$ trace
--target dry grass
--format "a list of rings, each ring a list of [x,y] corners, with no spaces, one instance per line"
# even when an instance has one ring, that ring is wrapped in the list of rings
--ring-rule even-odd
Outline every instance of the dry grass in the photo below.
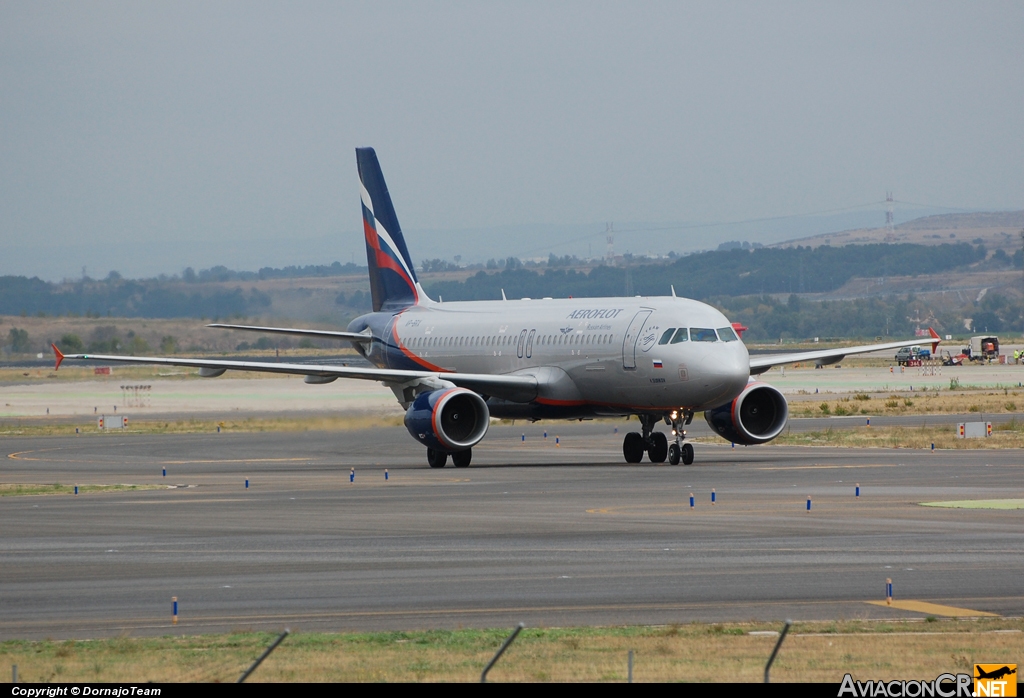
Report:
[[[855,393],[820,401],[790,402],[791,417],[847,416],[852,415],[874,416],[883,415],[914,415],[971,413],[986,414],[1002,414],[1019,412],[1024,406],[1024,390],[1010,387],[994,390],[921,391],[912,393],[888,394]]]
[[[60,338],[66,334],[76,334],[88,345],[96,332],[102,328],[113,328],[121,338],[127,338],[129,331],[146,340],[150,348],[149,355],[162,355],[159,348],[162,337],[171,336],[176,338],[179,350],[178,355],[189,355],[195,352],[232,352],[242,342],[254,343],[262,334],[233,331],[205,327],[210,319],[179,318],[167,319],[110,317],[92,318],[59,316],[27,317],[0,315],[0,335],[5,337],[12,326],[28,332],[32,350],[30,355],[40,352],[52,358],[49,342],[56,342],[63,351],[66,347],[60,346]],[[333,330],[344,329],[344,323],[338,323],[339,317],[329,321],[294,320],[243,318],[222,321],[248,325],[297,326]],[[287,293],[290,279],[268,283]],[[281,357],[291,353],[309,354],[312,350],[300,349],[281,349]],[[338,342],[330,342],[325,345],[348,353],[348,345]],[[285,346],[293,346],[299,341],[296,337],[283,340]],[[309,287],[313,280],[299,280],[299,286]],[[227,284],[228,289],[248,284]],[[342,309],[330,308],[336,316]],[[329,307],[338,291],[334,289]],[[361,278],[359,285],[365,286],[365,278]],[[335,278],[332,285],[341,288]],[[283,341],[279,339],[274,344],[279,345]]]
[[[34,495],[63,495],[74,494],[74,485],[66,485],[58,483],[49,484],[9,483],[0,483],[0,497]],[[165,485],[144,485],[122,484],[105,485],[88,484],[79,486],[79,494],[87,494],[101,492],[116,492],[161,489],[166,489]]]
[[[994,425],[992,435],[986,438],[957,439],[954,426],[908,428],[902,427],[860,427],[853,429],[828,429],[821,431],[794,433],[786,432],[768,444],[784,446],[800,445],[837,447],[930,449],[932,444],[938,449],[999,449],[1024,448],[1024,423],[1013,420],[1007,423]]]
[[[597,628],[525,629],[489,675],[491,681],[625,681],[628,650],[635,651],[634,679],[640,681],[759,681],[776,637],[749,635],[750,631],[779,630],[779,624],[690,624],[654,627],[644,626]],[[771,671],[775,681],[839,681],[847,671],[859,679],[933,678],[943,672],[969,671],[974,662],[1015,662],[1024,625],[1020,619],[930,620],[934,622],[855,621],[795,624]],[[421,681],[475,681],[509,629],[370,633],[296,633],[286,639],[251,678],[258,681]],[[269,633],[238,632],[218,635],[53,642],[8,641],[0,644],[0,665],[18,664],[22,680],[38,682],[63,681],[234,681],[273,638]]]
[[[99,363],[94,362],[88,365],[64,363],[58,371],[51,369],[0,368],[0,384],[27,384],[60,382],[69,383],[88,381],[101,381],[120,384],[126,381],[163,380],[191,380],[200,378],[198,369],[174,366],[149,366],[125,364],[113,365],[111,375],[97,375],[94,370]],[[233,378],[250,379],[281,379],[281,374],[263,372],[231,371],[229,375]],[[351,360],[356,356],[312,349],[303,352],[303,356],[335,357],[339,365]],[[276,360],[273,351],[247,351],[245,356],[272,362]],[[203,355],[189,353],[188,358],[208,358],[220,360],[230,360],[237,357],[230,354]],[[281,360],[288,361],[287,353],[281,352]]]

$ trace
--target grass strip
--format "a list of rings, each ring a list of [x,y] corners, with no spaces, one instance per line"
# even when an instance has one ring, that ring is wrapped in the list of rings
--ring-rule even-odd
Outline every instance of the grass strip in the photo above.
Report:
[[[48,484],[8,483],[0,483],[0,497],[36,495],[63,495],[74,494],[75,485],[67,485],[58,483]],[[80,494],[87,494],[105,492],[119,492],[162,489],[166,489],[166,485],[150,485],[116,484],[107,485],[91,484],[78,485]]]
[[[765,631],[780,629],[781,624],[692,624],[684,625],[558,628],[526,628],[488,676],[495,682],[576,681],[625,681],[628,651],[635,651],[635,681],[761,681],[765,662],[777,638]],[[839,682],[847,671],[859,680],[928,679],[944,672],[971,672],[974,662],[1016,662],[1024,623],[1021,619],[973,619],[941,620],[929,617],[924,621],[844,621],[796,623],[772,668],[772,679],[779,682],[816,681]],[[510,628],[364,633],[293,633],[258,669],[253,681],[404,682],[475,681]],[[55,641],[9,641],[0,643],[0,665],[18,664],[21,680],[33,682],[71,681],[118,682],[169,681],[232,682],[273,639],[276,633],[239,631],[225,634]]]
[[[933,443],[936,449],[957,450],[982,449],[1012,449],[1024,447],[1024,423],[1013,422],[994,426],[992,435],[988,437],[964,439],[957,437],[955,425],[936,427],[872,427],[862,426],[851,429],[829,429],[807,432],[785,432],[767,445],[784,446],[797,445],[831,447],[929,449]],[[718,444],[717,438],[702,438],[695,440]]]

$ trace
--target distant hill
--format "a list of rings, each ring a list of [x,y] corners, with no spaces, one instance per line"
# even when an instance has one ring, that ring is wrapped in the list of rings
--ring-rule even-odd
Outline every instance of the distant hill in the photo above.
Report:
[[[983,212],[946,214],[927,216],[909,221],[896,226],[896,230],[946,230],[996,228],[1007,228],[1020,230],[1024,225],[1024,210],[1005,212]]]
[[[1024,225],[1024,211],[1006,212],[983,212],[931,215],[905,222],[895,226],[892,239],[888,239],[889,231],[884,227],[855,229],[784,241],[771,246],[782,248],[801,246],[816,247],[822,245],[842,246],[852,244],[903,243],[930,245],[960,242],[984,245],[990,251],[1001,249],[1010,254],[1022,247],[1020,232]]]

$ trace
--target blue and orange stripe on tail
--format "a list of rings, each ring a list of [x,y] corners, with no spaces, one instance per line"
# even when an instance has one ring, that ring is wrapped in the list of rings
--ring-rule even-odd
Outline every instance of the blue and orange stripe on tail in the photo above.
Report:
[[[361,192],[362,214],[371,289],[372,305],[375,313],[383,309],[398,309],[419,303],[421,294],[415,272],[375,151],[371,148],[357,148],[356,152]]]

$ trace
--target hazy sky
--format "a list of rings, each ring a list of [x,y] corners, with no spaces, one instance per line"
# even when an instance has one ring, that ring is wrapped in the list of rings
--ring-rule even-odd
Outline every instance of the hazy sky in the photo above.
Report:
[[[468,259],[537,248],[535,230],[559,252],[587,253],[585,242],[556,249],[555,243],[603,228],[603,221],[658,223],[731,221],[846,208],[880,200],[890,188],[898,200],[972,209],[1024,209],[1024,2],[693,3],[588,2],[58,3],[0,1],[0,272],[52,279],[117,270],[129,277],[223,264],[237,269],[364,259],[353,148],[375,146],[414,256],[449,256],[464,243]],[[692,228],[649,233],[638,251],[707,248],[729,230]],[[748,239],[792,237],[751,226]]]

